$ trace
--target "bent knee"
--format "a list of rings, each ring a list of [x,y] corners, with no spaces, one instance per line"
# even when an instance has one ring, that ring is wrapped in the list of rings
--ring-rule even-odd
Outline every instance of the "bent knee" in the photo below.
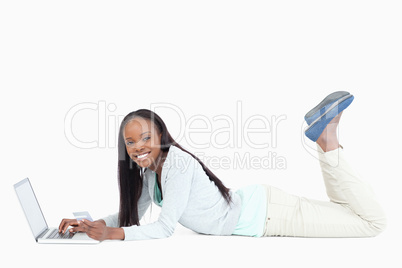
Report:
[[[372,233],[368,236],[373,237],[374,237],[378,235],[383,232],[386,228],[387,224],[387,220],[385,216],[384,216],[379,219],[375,219],[377,220],[371,222],[371,228],[370,233]]]

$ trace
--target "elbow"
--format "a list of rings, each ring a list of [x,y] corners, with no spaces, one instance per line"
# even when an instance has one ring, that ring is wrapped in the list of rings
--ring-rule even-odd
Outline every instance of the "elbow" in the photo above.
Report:
[[[175,230],[175,226],[167,224],[164,224],[162,221],[161,223],[163,232],[161,233],[163,233],[162,237],[159,238],[168,238],[172,236]]]
[[[172,233],[168,233],[168,235],[167,233],[165,237],[162,238],[168,238],[172,236],[174,234]]]
[[[171,230],[167,230],[164,234],[164,237],[162,238],[168,238],[172,236],[174,232],[174,229],[169,229]]]

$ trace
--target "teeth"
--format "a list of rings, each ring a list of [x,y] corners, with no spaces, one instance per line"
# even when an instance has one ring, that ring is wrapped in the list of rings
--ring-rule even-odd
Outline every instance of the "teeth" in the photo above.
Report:
[[[137,156],[137,158],[141,159],[142,158],[143,158],[149,154],[147,153],[142,155]]]

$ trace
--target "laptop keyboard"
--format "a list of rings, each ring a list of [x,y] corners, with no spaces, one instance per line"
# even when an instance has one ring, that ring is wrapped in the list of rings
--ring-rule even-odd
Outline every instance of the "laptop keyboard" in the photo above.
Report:
[[[74,235],[74,233],[70,233],[68,230],[67,232],[63,234],[64,233],[59,233],[57,229],[54,229],[51,234],[46,238],[49,239],[71,239]]]

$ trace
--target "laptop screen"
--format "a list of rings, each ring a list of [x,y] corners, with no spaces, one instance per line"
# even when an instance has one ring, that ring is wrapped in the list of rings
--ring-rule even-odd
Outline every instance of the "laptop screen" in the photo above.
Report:
[[[22,207],[31,229],[34,236],[36,238],[45,230],[48,228],[48,227],[41,210],[35,195],[28,178],[27,178],[14,185],[14,187]]]

